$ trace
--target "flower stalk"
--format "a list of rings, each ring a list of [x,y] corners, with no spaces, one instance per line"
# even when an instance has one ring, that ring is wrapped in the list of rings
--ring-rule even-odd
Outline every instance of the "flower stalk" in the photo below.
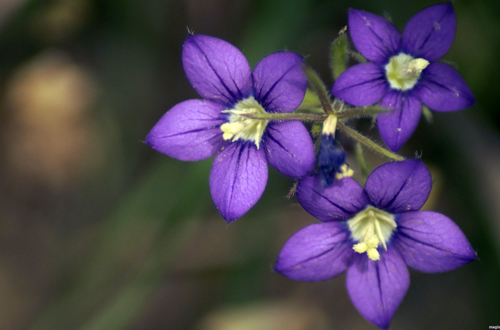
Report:
[[[324,110],[328,114],[334,114],[334,112],[325,86],[317,74],[313,69],[309,67],[304,65],[303,68],[306,74],[308,81],[311,86],[312,90],[316,93]]]
[[[307,110],[307,112],[303,110],[290,113],[277,113],[253,114],[251,113],[241,114],[241,116],[253,119],[262,120],[274,120],[278,121],[289,120],[314,121],[319,122],[326,120],[328,116],[322,111],[320,113],[316,111]],[[354,108],[341,112],[334,113],[338,119],[350,119],[372,117],[378,114],[385,113],[390,110],[388,109],[376,106],[369,106],[371,107]]]
[[[372,117],[377,114],[388,112],[388,109],[377,106],[373,106],[360,108],[352,108],[348,110],[340,112],[333,112],[333,106],[328,102],[330,110],[331,108],[333,113],[329,115],[323,114],[298,112],[290,113],[258,113],[260,114],[249,113],[241,114],[242,117],[258,120],[280,121],[291,120],[298,120],[306,122],[324,122],[329,116],[334,116],[338,119],[348,120],[349,119],[365,117]],[[353,139],[370,149],[374,152],[392,160],[401,161],[406,159],[384,148],[355,130],[338,121],[337,123],[337,127]]]
[[[278,121],[289,120],[312,121],[318,121],[320,122],[325,120],[328,116],[325,114],[301,113],[275,113],[257,114],[253,114],[247,113],[249,114],[244,114],[240,115],[251,119],[262,120],[273,120]]]
[[[373,151],[379,154],[384,157],[397,161],[404,161],[405,158],[390,151],[384,148],[368,138],[341,122],[338,122],[338,129],[340,130],[351,138],[369,148]]]

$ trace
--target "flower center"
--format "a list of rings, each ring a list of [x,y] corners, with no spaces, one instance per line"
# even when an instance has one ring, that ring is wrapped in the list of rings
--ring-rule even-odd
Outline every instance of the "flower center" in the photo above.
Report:
[[[245,140],[249,140],[255,143],[258,149],[260,144],[261,138],[269,120],[248,118],[244,115],[251,115],[256,117],[267,114],[263,108],[252,96],[239,102],[231,109],[222,111],[222,113],[229,113],[229,122],[222,125],[220,127],[223,132],[223,139],[235,141],[240,139]]]
[[[389,63],[385,67],[386,75],[391,87],[395,89],[403,90],[412,89],[420,77],[421,73],[430,63],[426,60],[422,58],[413,58],[412,56],[402,53],[398,54],[398,55],[391,57]]]
[[[391,236],[397,225],[394,219],[394,215],[388,213],[384,211],[368,206],[366,209],[360,212],[354,217],[347,222],[348,226],[351,231],[351,237],[359,243],[354,245],[353,248],[357,253],[366,253],[370,259],[375,261],[380,259],[380,255],[377,249],[380,243],[387,251],[387,243]]]

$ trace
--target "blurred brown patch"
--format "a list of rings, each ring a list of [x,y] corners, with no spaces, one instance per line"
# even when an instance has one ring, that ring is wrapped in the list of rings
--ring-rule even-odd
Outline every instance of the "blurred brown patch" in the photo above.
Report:
[[[71,183],[78,182],[82,176],[101,162],[103,154],[98,142],[100,134],[98,127],[91,117],[90,112],[95,99],[96,92],[95,81],[88,72],[61,52],[53,51],[42,54],[14,73],[6,88],[6,107],[8,108],[10,120],[8,121],[4,139],[8,170],[12,179],[22,183],[33,181],[55,188],[59,188]]]
[[[38,38],[47,42],[58,42],[68,38],[78,32],[83,26],[89,17],[92,9],[91,2],[88,0],[54,0],[48,2],[42,10],[38,14],[33,21],[31,25],[31,33]]]
[[[27,1],[28,0],[1,0],[0,3],[0,27],[2,27],[18,9],[22,7]]]
[[[326,314],[318,307],[308,303],[308,305],[295,303],[275,301],[276,302],[262,302],[255,304],[241,307],[218,310],[204,318],[199,327],[200,330],[252,330],[256,329],[265,330],[279,330],[283,329],[292,330],[316,330],[331,329],[331,325]]]

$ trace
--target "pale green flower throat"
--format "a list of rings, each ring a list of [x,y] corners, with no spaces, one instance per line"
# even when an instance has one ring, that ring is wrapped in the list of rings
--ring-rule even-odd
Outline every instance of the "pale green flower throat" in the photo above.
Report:
[[[243,114],[250,114],[257,117],[260,115],[266,115],[267,113],[259,103],[252,96],[235,104],[233,109],[221,111],[229,114],[229,122],[222,125],[220,127],[223,132],[223,139],[235,141],[240,139],[254,142],[258,149],[260,145],[261,138],[269,120],[246,118]]]
[[[421,73],[430,63],[426,60],[422,58],[414,58],[411,56],[404,53],[397,54],[399,55],[391,57],[389,63],[385,67],[386,75],[390,85],[393,89],[406,90],[413,88],[420,77]]]
[[[366,253],[370,259],[375,261],[380,259],[380,255],[377,249],[379,245],[382,245],[385,250],[387,250],[387,243],[397,226],[396,222],[394,220],[394,215],[370,206],[367,207],[367,208],[359,213],[347,222],[353,239],[359,243],[354,245],[353,248],[357,253]]]

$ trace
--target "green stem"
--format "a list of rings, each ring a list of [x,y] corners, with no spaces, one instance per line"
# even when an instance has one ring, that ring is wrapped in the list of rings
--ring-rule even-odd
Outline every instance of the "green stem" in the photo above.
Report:
[[[327,114],[321,114],[291,113],[270,113],[268,114],[261,114],[257,115],[249,114],[241,114],[241,116],[248,118],[262,120],[290,120],[313,121],[323,121],[327,118]]]
[[[310,85],[312,89],[317,95],[323,108],[327,114],[335,114],[331,106],[330,99],[328,93],[324,84],[321,80],[317,73],[311,68],[305,65],[303,68],[307,76]]]
[[[356,141],[364,145],[373,151],[387,158],[397,161],[404,161],[405,158],[394,153],[382,147],[373,141],[366,137],[361,134],[355,130],[347,126],[343,123],[339,121],[337,125],[338,129],[343,132]]]
[[[360,172],[364,183],[365,182],[369,173],[368,165],[366,159],[364,155],[363,145],[359,142],[357,142],[355,146],[355,151],[357,160],[360,168]]]
[[[338,118],[354,118],[367,117],[371,117],[378,114],[383,113],[390,111],[389,109],[378,107],[380,106],[369,106],[371,107],[357,108],[353,108],[346,111],[340,112],[336,114]]]
[[[324,114],[324,110],[322,109],[321,105],[301,105],[293,112],[296,113],[309,113],[320,114]]]
[[[406,159],[382,147],[376,143],[338,120],[337,128],[353,139],[364,145],[373,151],[387,158],[398,161],[402,161]],[[328,114],[298,113],[268,113],[259,115],[249,114],[241,114],[241,116],[248,118],[260,120],[293,120],[308,121],[323,122],[328,118]],[[339,118],[345,119],[363,116],[368,116],[369,113],[373,114],[386,111],[385,109],[374,107],[369,107],[367,108],[358,108],[349,110],[344,112],[340,112],[335,115]]]
[[[292,113],[275,113],[257,114],[259,115],[251,114],[241,114],[241,116],[252,119],[263,120],[290,120],[313,121],[323,121],[328,117],[321,109],[321,114],[315,111],[299,110]],[[375,106],[371,107],[359,108],[350,109],[346,111],[336,113],[337,118],[342,119],[347,119],[365,117],[370,117],[380,113],[384,113],[388,111],[386,109]]]

